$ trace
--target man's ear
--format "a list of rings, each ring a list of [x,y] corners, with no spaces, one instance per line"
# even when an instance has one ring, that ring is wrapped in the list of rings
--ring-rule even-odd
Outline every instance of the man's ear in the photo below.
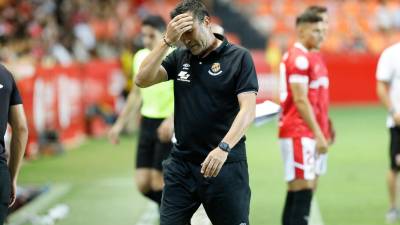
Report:
[[[212,26],[211,25],[211,18],[209,16],[205,16],[203,20],[204,24],[208,27]]]

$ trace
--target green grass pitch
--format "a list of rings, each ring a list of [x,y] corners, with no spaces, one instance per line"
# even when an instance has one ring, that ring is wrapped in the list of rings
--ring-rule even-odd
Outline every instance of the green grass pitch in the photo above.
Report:
[[[330,112],[337,131],[337,143],[330,149],[328,174],[320,179],[320,184],[316,195],[324,223],[328,225],[373,225],[384,224],[384,215],[388,207],[385,180],[386,171],[388,167],[388,133],[385,127],[385,111],[379,107],[373,106],[358,107],[334,107]],[[71,191],[55,203],[66,203],[72,208],[68,218],[57,223],[61,225],[93,224],[104,225],[133,225],[146,208],[146,200],[138,194],[133,183],[134,156],[136,141],[136,137],[124,137],[120,146],[114,147],[105,140],[90,140],[80,147],[72,150],[61,156],[49,158],[43,158],[25,164],[22,169],[19,182],[23,184],[49,184],[67,183],[72,185]],[[251,225],[279,225],[281,212],[285,195],[286,186],[283,179],[283,169],[277,137],[277,122],[257,127],[252,127],[247,134],[247,141],[250,177],[252,190]]]

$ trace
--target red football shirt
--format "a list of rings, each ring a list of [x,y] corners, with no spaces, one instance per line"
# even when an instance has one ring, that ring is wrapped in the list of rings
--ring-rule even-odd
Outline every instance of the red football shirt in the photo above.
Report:
[[[293,47],[288,50],[288,52],[284,54],[280,67],[280,73],[281,77],[280,86],[280,95],[282,112],[279,124],[279,138],[308,137],[312,138],[314,137],[313,133],[301,116],[293,100],[292,92],[290,88],[290,83],[302,83],[307,85],[308,89],[308,97],[315,114],[318,108],[318,100],[319,86],[314,85],[318,82],[319,78],[315,72],[314,65],[316,65],[312,56],[310,56],[310,52],[300,43],[296,43]]]
[[[329,82],[328,71],[325,63],[320,52],[313,51],[309,54],[312,59],[313,65],[312,66],[314,73],[318,76],[318,80],[314,86],[318,86],[318,98],[316,110],[316,117],[319,124],[323,133],[326,138],[331,138],[330,130],[329,117]]]

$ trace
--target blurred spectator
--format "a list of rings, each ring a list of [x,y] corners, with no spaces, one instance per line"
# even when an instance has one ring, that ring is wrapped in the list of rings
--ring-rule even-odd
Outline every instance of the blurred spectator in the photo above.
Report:
[[[23,1],[12,0],[1,2],[0,7],[0,55],[0,60],[7,64],[17,64],[21,58],[33,64],[59,64],[66,65],[76,62],[86,62],[94,57],[111,58],[117,58],[122,50],[123,43],[131,41],[138,35],[137,8],[132,8],[135,2],[130,0],[95,0],[91,1],[77,0],[29,0]],[[136,1],[136,4],[142,4],[143,2]]]
[[[381,4],[377,7],[376,14],[376,19],[377,25],[380,30],[385,31],[390,30],[393,26],[394,25],[393,23],[391,11],[387,4],[387,1],[385,0],[381,0],[380,3]]]
[[[394,9],[393,12],[393,25],[396,30],[400,30],[400,7],[398,7]]]
[[[282,52],[286,50],[286,47],[283,47],[283,44],[279,41],[283,40],[282,38],[278,38],[275,36],[271,36],[269,42],[269,46],[267,49],[265,54],[266,60],[269,64],[271,68],[271,72],[274,74],[279,74],[279,66],[281,62],[283,52],[282,54]]]

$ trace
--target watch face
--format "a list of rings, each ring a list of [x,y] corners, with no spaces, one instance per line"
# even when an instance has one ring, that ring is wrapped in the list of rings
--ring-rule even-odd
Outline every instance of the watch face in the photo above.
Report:
[[[230,149],[229,150],[229,145],[227,143],[221,142],[223,143],[220,143],[219,147],[223,150],[228,152]]]

